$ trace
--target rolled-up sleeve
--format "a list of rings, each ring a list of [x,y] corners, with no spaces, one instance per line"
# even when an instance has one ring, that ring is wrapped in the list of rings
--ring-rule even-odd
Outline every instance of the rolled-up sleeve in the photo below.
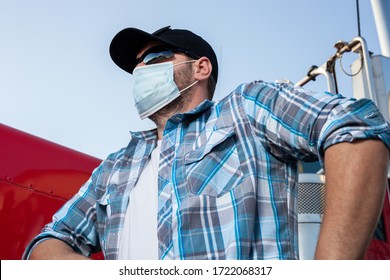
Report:
[[[323,125],[320,131],[318,144],[318,148],[321,152],[320,155],[323,156],[324,150],[332,145],[342,142],[351,142],[364,139],[378,139],[383,141],[388,148],[390,148],[390,138],[389,125],[385,120],[383,116],[373,102],[368,99],[361,99],[356,101],[352,100],[347,100],[343,102],[339,102],[330,112],[326,121]]]

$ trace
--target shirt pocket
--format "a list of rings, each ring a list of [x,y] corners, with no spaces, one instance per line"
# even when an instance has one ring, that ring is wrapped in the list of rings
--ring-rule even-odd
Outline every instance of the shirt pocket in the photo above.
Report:
[[[185,158],[186,175],[187,177],[186,182],[190,195],[204,195],[208,196],[219,197],[229,192],[239,184],[243,176],[240,166],[240,162],[235,141],[235,135],[234,126],[214,130],[204,143],[199,143],[199,147],[189,152]]]

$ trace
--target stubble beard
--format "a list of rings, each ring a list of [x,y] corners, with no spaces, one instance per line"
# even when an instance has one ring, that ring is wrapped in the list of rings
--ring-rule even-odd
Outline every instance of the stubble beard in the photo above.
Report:
[[[190,104],[192,99],[192,87],[180,93],[180,96],[164,107],[149,117],[157,126],[165,126],[166,122],[169,118],[175,114],[181,113],[185,112],[186,108],[188,108],[188,104]],[[192,72],[192,64],[184,64],[174,72],[174,79],[176,83],[179,90],[181,90],[186,87],[193,83]]]

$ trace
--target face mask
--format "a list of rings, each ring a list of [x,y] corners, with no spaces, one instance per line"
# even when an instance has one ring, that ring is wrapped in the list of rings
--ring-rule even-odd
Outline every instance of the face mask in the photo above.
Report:
[[[159,63],[135,68],[133,72],[134,80],[133,95],[136,107],[141,119],[148,117],[156,112],[180,96],[180,93],[195,85],[198,81],[181,90],[179,90],[174,80],[174,66],[185,63],[193,63],[195,60],[178,63],[174,65],[172,62]]]

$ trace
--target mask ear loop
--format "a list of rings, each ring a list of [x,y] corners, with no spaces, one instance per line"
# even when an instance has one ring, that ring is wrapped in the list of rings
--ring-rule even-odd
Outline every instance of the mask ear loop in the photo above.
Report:
[[[188,63],[193,63],[197,61],[198,60],[187,60],[189,61],[185,61],[174,64],[173,66],[175,66]]]
[[[193,63],[197,61],[198,60],[188,60],[190,61],[186,61],[180,62],[179,63],[172,65],[175,66],[188,63]],[[198,84],[198,80],[196,80],[196,81],[183,89],[178,92],[181,93],[186,90],[190,88],[196,84],[197,82]]]
[[[186,90],[190,88],[196,84],[197,82],[198,84],[198,80],[196,80],[196,81],[183,89],[178,92],[181,93]]]

